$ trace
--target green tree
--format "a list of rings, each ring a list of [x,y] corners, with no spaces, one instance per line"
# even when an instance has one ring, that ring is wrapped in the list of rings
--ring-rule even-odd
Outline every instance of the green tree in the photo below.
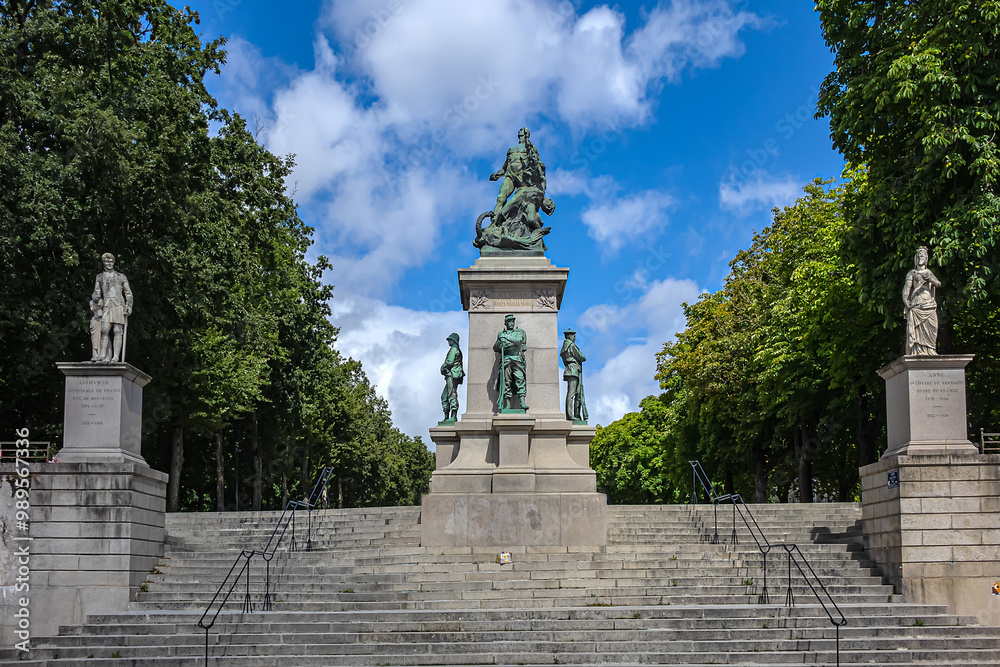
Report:
[[[665,443],[671,417],[668,406],[657,397],[649,396],[640,403],[640,411],[627,414],[607,427],[598,426],[596,434],[591,443],[590,466],[596,471],[598,488],[607,494],[611,504],[642,504],[676,502],[681,492],[674,484],[668,473],[671,462]]]
[[[86,305],[102,251],[113,251],[136,296],[129,329],[128,360],[154,377],[144,392],[144,455],[153,467],[170,470],[169,510],[224,508],[226,471],[234,467],[239,442],[249,461],[235,481],[249,491],[255,509],[308,486],[310,465],[332,462],[343,447],[376,462],[385,450],[380,475],[365,477],[379,489],[357,489],[354,502],[412,502],[426,485],[427,448],[393,429],[387,407],[377,399],[357,361],[342,359],[333,348],[337,331],[328,320],[332,289],[321,281],[327,260],[305,261],[313,232],[300,218],[284,184],[294,164],[261,148],[241,118],[218,108],[203,82],[224,64],[223,39],[203,43],[195,32],[198,14],[157,0],[14,0],[0,5],[0,217],[0,259],[7,269],[0,302],[0,387],[8,398],[0,408],[0,427],[30,426],[34,435],[59,440],[63,379],[54,362],[90,358]],[[305,479],[288,481],[290,467],[298,465]],[[343,470],[352,476],[363,466]]]
[[[1000,208],[997,189],[1000,167],[997,138],[1000,131],[1000,3],[996,0],[891,0],[859,2],[852,0],[816,0],[826,41],[835,53],[835,70],[826,78],[819,96],[819,115],[830,116],[832,143],[860,173],[846,200],[846,214],[851,223],[846,251],[857,263],[862,302],[894,323],[901,319],[900,284],[918,246],[929,245],[935,271],[944,284],[939,293],[941,350],[956,350],[954,328],[968,307],[979,317],[991,317],[997,306],[997,274]]]

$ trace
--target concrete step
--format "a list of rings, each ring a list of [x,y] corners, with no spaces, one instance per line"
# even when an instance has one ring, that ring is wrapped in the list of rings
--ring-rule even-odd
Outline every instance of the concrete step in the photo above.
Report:
[[[255,612],[238,613],[247,587],[241,581],[209,634],[210,664],[237,667],[361,665],[540,665],[736,664],[744,665],[833,664],[836,631],[804,582],[796,576],[792,584],[797,606],[757,605],[765,557],[737,516],[737,543],[731,543],[732,508],[705,506],[609,506],[609,544],[599,547],[420,548],[419,508],[320,510],[296,518],[296,545],[302,545],[308,523],[313,551],[288,551],[289,533],[270,563],[273,611],[262,612],[264,563],[254,560],[250,589]],[[893,664],[901,666],[1000,664],[1000,628],[981,627],[938,606],[905,604],[886,587],[858,551],[860,508],[855,504],[749,506],[771,548],[766,556],[768,591],[772,604],[785,601],[788,557],[778,542],[795,541],[836,601],[849,623],[840,630],[841,665]],[[86,624],[61,628],[57,637],[38,638],[27,665],[203,665],[205,634],[197,623],[242,548],[263,548],[280,517],[278,512],[168,515],[169,550],[127,612],[88,617]],[[498,551],[511,551],[513,564],[496,564]],[[0,660],[16,660],[13,650],[0,647]],[[717,527],[722,543],[709,542]]]

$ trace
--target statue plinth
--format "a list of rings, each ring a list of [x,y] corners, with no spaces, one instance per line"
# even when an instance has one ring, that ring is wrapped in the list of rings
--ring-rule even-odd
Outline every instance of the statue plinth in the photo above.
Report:
[[[63,446],[56,458],[63,463],[135,463],[147,465],[141,454],[142,402],[142,389],[152,378],[128,363],[59,362],[57,366],[66,376],[65,389]]]
[[[906,355],[879,370],[879,374],[886,382],[887,427],[888,445],[882,459],[901,454],[978,454],[978,449],[968,438],[965,380],[965,368],[975,355]]]
[[[480,257],[473,267],[458,270],[463,309],[469,312],[467,399],[464,413],[455,425],[440,425],[429,430],[437,449],[437,467],[421,505],[422,544],[429,546],[594,546],[606,544],[606,496],[596,492],[596,474],[589,466],[589,444],[596,429],[567,421],[560,402],[559,340],[557,318],[569,270],[553,266],[546,257],[504,256]],[[507,314],[513,314],[527,338],[525,361],[527,413],[501,412],[497,407],[496,379],[500,369],[500,356],[493,347]]]

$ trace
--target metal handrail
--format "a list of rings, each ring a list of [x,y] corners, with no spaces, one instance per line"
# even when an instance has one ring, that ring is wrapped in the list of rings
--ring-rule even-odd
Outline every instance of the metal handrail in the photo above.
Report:
[[[794,564],[836,630],[836,665],[840,666],[839,637],[839,629],[848,623],[845,616],[796,543],[770,543],[764,534],[749,508],[739,494],[718,495],[699,461],[689,461],[693,471],[693,504],[697,504],[697,489],[694,482],[700,483],[714,506],[716,522],[713,543],[718,543],[717,507],[720,502],[732,502],[734,509],[732,543],[737,544],[735,515],[738,512],[762,555],[763,586],[758,598],[758,604],[769,604],[767,589],[767,555],[773,547],[782,547],[788,556],[788,574],[785,607],[794,607],[794,598],[791,585],[791,565]],[[834,610],[839,617],[839,622],[793,554],[797,554]]]
[[[242,550],[229,571],[198,622],[198,626],[205,630],[205,666],[208,667],[209,633],[240,579],[246,574],[246,590],[242,609],[244,613],[253,613],[253,605],[250,592],[250,567],[253,556],[260,556],[265,563],[265,588],[262,606],[264,611],[272,611],[272,594],[270,588],[270,562],[274,557],[289,526],[292,525],[292,543],[289,550],[294,551],[294,517],[297,510],[304,507],[309,511],[309,532],[307,540],[307,550],[311,550],[311,513],[319,496],[325,489],[333,471],[333,467],[324,467],[309,497],[301,501],[289,501],[263,550]],[[224,597],[207,625],[205,621],[235,570],[237,573]],[[242,560],[243,564],[237,572],[237,567]]]

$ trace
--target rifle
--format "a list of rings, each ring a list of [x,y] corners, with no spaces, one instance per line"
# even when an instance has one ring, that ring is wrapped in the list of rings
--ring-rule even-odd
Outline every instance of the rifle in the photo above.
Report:
[[[499,413],[503,411],[505,380],[505,364],[506,360],[505,349],[506,348],[505,341],[503,337],[503,332],[502,330],[498,337],[501,342],[501,350],[500,348],[501,359],[498,380],[497,384],[498,388],[497,407]]]

